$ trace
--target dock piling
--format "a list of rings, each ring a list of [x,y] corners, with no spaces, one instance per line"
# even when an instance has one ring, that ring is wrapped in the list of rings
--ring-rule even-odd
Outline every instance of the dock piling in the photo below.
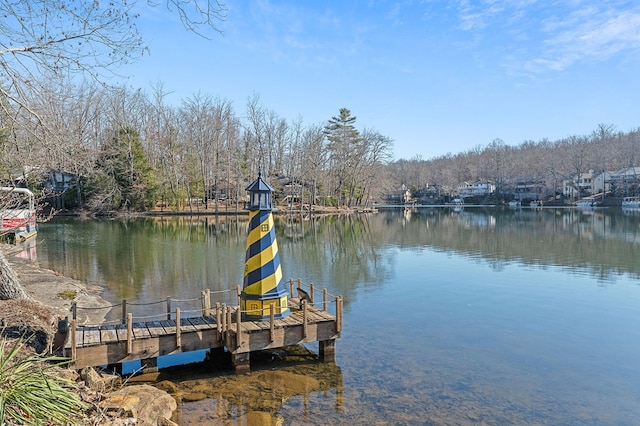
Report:
[[[274,333],[275,329],[274,318],[274,305],[270,304],[270,324],[269,339],[270,343],[274,343]]]
[[[308,302],[306,300],[302,299],[301,301],[303,314],[302,333],[302,337],[304,340],[307,336],[308,320],[308,310],[307,306]]]
[[[129,355],[133,352],[132,348],[133,336],[133,331],[132,326],[133,320],[132,313],[128,313],[126,318],[127,334],[127,355]]]
[[[180,312],[180,308],[176,307],[175,315],[176,317],[176,347],[181,349],[182,345],[181,322]]]
[[[335,362],[336,343],[335,339],[328,339],[330,340],[319,341],[319,359],[324,362]]]
[[[71,321],[71,357],[72,361],[77,359],[77,337],[76,324],[76,320],[74,317]]]

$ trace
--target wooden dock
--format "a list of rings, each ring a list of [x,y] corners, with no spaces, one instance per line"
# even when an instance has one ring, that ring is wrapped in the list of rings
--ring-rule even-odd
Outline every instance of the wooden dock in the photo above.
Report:
[[[249,371],[250,352],[318,341],[320,359],[335,361],[335,342],[342,330],[342,299],[339,295],[328,302],[326,289],[321,302],[315,303],[307,298],[308,293],[303,290],[300,294],[306,297],[289,298],[291,314],[281,319],[274,319],[272,314],[269,321],[243,321],[239,306],[226,306],[217,302],[213,308],[205,291],[202,296],[202,316],[182,318],[179,306],[173,313],[163,313],[165,319],[136,321],[131,313],[126,313],[126,319],[119,324],[77,325],[75,318],[70,321],[66,343],[63,350],[64,356],[72,359],[76,370],[91,366],[112,365],[139,360],[146,369],[157,369],[157,357],[199,350],[224,348],[231,353],[232,361],[236,371]],[[310,286],[310,295],[314,294],[313,285]],[[333,314],[328,310],[331,304]]]

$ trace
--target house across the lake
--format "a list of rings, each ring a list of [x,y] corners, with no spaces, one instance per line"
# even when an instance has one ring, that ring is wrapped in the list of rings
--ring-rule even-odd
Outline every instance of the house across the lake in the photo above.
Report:
[[[479,180],[472,182],[463,182],[458,185],[457,189],[458,197],[461,198],[466,198],[473,197],[490,195],[494,193],[496,189],[495,184],[489,181],[483,180]]]

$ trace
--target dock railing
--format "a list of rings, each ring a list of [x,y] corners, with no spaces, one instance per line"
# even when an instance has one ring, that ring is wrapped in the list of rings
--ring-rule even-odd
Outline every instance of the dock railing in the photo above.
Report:
[[[289,301],[294,305],[296,304],[295,300],[297,299],[297,307],[304,311],[307,306],[312,306],[325,312],[329,312],[330,302],[333,301],[335,307],[333,312],[336,317],[337,332],[342,332],[342,319],[343,301],[342,296],[336,296],[328,293],[327,288],[317,289],[314,283],[304,284],[300,278],[294,281],[293,277],[289,281],[289,292],[294,301]]]
[[[79,307],[75,301],[70,308],[71,314],[71,319],[78,321],[78,311],[105,311],[109,312],[120,307],[121,314],[119,319],[103,321],[98,325],[117,324],[126,324],[129,314],[136,310],[148,312],[150,306],[165,306],[160,312],[144,315],[140,313],[134,316],[137,321],[160,319],[175,319],[177,309],[181,308],[182,314],[187,314],[187,316],[211,316],[212,305],[211,300],[211,295],[230,293],[237,291],[233,289],[214,291],[207,289],[201,291],[200,297],[185,299],[181,299],[170,297],[157,301],[141,303],[137,302],[129,302],[126,298],[119,303],[96,307]],[[85,321],[82,325],[97,325]]]

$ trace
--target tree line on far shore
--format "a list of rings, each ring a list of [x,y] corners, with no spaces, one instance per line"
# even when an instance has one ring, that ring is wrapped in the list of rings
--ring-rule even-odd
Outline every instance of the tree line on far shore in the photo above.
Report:
[[[611,124],[599,124],[590,135],[571,137],[556,141],[526,141],[514,147],[497,138],[485,146],[479,145],[465,152],[432,158],[392,159],[393,140],[373,129],[357,129],[355,116],[345,107],[324,123],[307,125],[301,119],[290,121],[262,105],[258,95],[251,96],[240,115],[229,101],[200,93],[183,100],[179,106],[168,105],[163,85],[155,86],[150,94],[140,90],[91,84],[74,85],[61,79],[55,84],[41,86],[29,101],[29,109],[11,109],[11,103],[5,102],[0,135],[0,177],[5,184],[19,181],[36,190],[51,170],[65,172],[73,177],[61,208],[95,211],[145,211],[161,205],[169,209],[184,210],[194,198],[205,203],[219,199],[231,204],[243,199],[245,186],[261,171],[267,179],[296,183],[303,188],[297,200],[304,203],[337,206],[368,206],[403,188],[413,189],[435,188],[443,193],[453,193],[459,183],[480,180],[495,182],[497,189],[515,181],[544,181],[551,187],[560,188],[564,179],[591,170],[612,170],[639,165],[640,131],[618,132]],[[280,191],[276,196],[282,198],[287,194]]]
[[[561,192],[563,180],[570,180],[591,170],[598,172],[607,171],[615,171],[630,167],[640,167],[640,127],[626,132],[617,131],[614,125],[599,123],[590,135],[572,136],[554,141],[544,139],[536,142],[529,140],[514,146],[508,145],[500,139],[496,139],[484,146],[478,145],[464,152],[446,155],[426,160],[419,157],[407,160],[398,160],[388,165],[390,180],[395,187],[399,187],[403,184],[410,189],[417,190],[431,187],[446,191],[453,192],[461,182],[485,181],[495,183],[497,194],[502,194],[507,198],[514,195],[510,190],[518,183],[542,183],[550,194]],[[630,186],[631,190],[637,191],[640,176],[636,176],[636,186]]]
[[[0,135],[0,178],[6,184],[18,182],[37,190],[53,171],[66,173],[68,190],[60,207],[96,211],[146,211],[160,203],[168,208],[184,209],[191,199],[207,201],[223,196],[227,200],[244,198],[246,184],[256,178],[259,171],[267,178],[285,177],[315,188],[314,200],[327,205],[359,205],[369,203],[383,193],[380,177],[391,158],[392,140],[373,129],[357,129],[355,116],[345,107],[323,124],[306,125],[300,120],[290,122],[262,105],[257,95],[250,97],[241,118],[229,101],[202,94],[182,100],[179,106],[168,105],[165,100],[167,94],[160,85],[151,94],[122,87],[105,87],[87,84],[79,86],[59,81],[38,91],[29,102],[30,110],[19,109],[0,115],[4,130]]]

